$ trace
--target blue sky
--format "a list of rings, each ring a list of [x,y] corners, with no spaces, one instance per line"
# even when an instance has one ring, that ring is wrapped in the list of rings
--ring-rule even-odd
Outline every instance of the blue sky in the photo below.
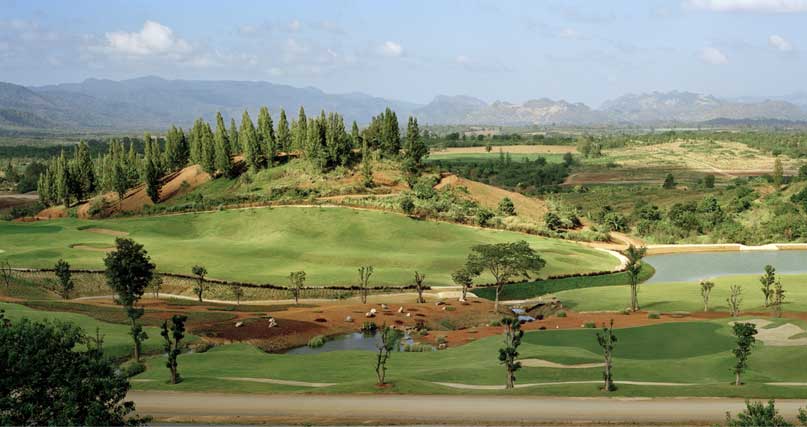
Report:
[[[687,90],[724,96],[781,95],[807,90],[807,0],[476,1],[141,1],[66,1],[0,0],[0,80],[29,85],[80,81],[89,77],[120,79],[148,75],[187,79],[262,80],[299,86],[316,86],[328,92],[363,92],[379,96],[426,103],[437,94],[467,94],[485,99],[517,102],[544,97],[599,105],[604,100],[624,94],[650,91]]]

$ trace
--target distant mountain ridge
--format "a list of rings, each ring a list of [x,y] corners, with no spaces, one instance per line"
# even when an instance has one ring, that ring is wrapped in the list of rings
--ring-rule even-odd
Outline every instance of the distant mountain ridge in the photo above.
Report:
[[[171,80],[149,76],[122,81],[89,79],[82,82],[32,87],[0,82],[0,127],[48,129],[69,129],[103,131],[163,130],[172,124],[188,127],[199,116],[211,121],[219,110],[228,122],[231,116],[238,121],[246,108],[255,119],[259,106],[268,106],[276,121],[280,107],[285,108],[290,121],[302,105],[310,116],[322,110],[339,112],[348,120],[364,124],[388,107],[396,111],[400,119],[413,114],[424,124],[447,124],[517,126],[526,125],[561,126],[653,125],[657,124],[753,121],[807,122],[807,112],[794,102],[807,106],[807,95],[795,93],[792,97],[722,99],[709,95],[678,91],[631,94],[607,101],[597,110],[585,104],[542,98],[530,100],[522,104],[499,101],[488,103],[475,97],[438,95],[427,105],[375,97],[361,93],[330,94],[313,87],[302,88],[257,81],[215,81]]]

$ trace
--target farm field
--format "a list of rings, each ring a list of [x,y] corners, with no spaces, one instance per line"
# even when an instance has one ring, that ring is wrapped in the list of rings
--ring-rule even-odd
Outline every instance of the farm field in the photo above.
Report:
[[[512,232],[479,229],[452,224],[414,220],[402,215],[344,208],[283,208],[233,210],[204,213],[91,221],[68,219],[31,223],[1,223],[0,231],[3,237],[0,259],[20,267],[52,267],[58,258],[64,258],[75,268],[102,268],[105,251],[114,246],[115,235],[125,235],[144,245],[160,271],[189,274],[193,264],[205,265],[211,278],[268,283],[286,284],[289,271],[307,271],[307,285],[355,284],[357,266],[372,265],[376,268],[370,285],[408,285],[415,270],[425,273],[429,285],[451,285],[450,273],[461,265],[474,244],[527,240],[547,263],[540,276],[610,270],[618,264],[617,259],[608,253],[566,241],[529,236]],[[491,282],[492,278],[482,275],[480,282]]]
[[[728,320],[718,320],[660,324],[650,326],[616,329],[619,340],[614,357],[615,381],[638,382],[634,384],[620,384],[613,396],[692,396],[805,397],[807,393],[805,387],[789,387],[767,383],[807,381],[803,363],[807,348],[771,346],[759,342],[749,362],[749,371],[744,377],[747,386],[740,388],[729,385],[733,378],[729,370],[734,358],[730,352],[733,340]],[[308,355],[265,354],[245,343],[216,347],[205,353],[182,356],[180,368],[184,381],[175,387],[165,383],[168,374],[160,358],[148,359],[149,370],[134,378],[133,386],[137,390],[209,391],[251,393],[278,392],[354,393],[375,392],[374,353],[367,351],[342,351]],[[519,371],[518,382],[522,387],[508,393],[544,395],[585,396],[601,395],[596,385],[601,381],[601,358],[593,329],[535,331],[527,333],[519,350],[523,368]],[[495,358],[501,337],[489,337],[458,347],[434,353],[394,353],[388,363],[388,379],[392,384],[384,392],[453,394],[501,393],[503,369]],[[540,367],[540,361],[556,362],[555,367]],[[568,368],[578,364],[593,364],[583,368]],[[569,382],[584,382],[573,384],[550,384]],[[769,326],[774,327],[785,321],[779,321]],[[619,316],[614,323],[619,328]]]

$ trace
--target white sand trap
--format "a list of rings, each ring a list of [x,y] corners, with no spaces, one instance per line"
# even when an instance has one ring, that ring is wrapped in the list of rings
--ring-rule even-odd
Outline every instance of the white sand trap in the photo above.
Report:
[[[505,389],[505,385],[476,385],[456,383],[436,382],[432,383],[450,388],[472,390],[501,390]],[[553,382],[537,383],[515,384],[514,388],[526,388],[542,386],[563,385],[594,384],[602,384],[603,380],[594,380],[590,381],[569,381]],[[629,385],[652,386],[672,387],[681,386],[691,386],[696,384],[690,383],[651,382],[631,381],[614,381],[615,384]]]
[[[562,369],[581,369],[596,368],[603,367],[605,363],[586,363],[569,365],[552,362],[547,360],[539,359],[525,359],[521,361],[522,366],[527,367],[557,368]]]
[[[804,329],[792,323],[786,323],[773,328],[765,328],[773,323],[764,319],[750,319],[747,323],[753,323],[757,328],[758,332],[756,338],[761,341],[766,345],[773,346],[803,346],[807,345],[807,338],[801,338],[791,339],[791,337],[804,333]],[[731,326],[736,322],[730,322]]]
[[[216,379],[232,381],[241,381],[273,384],[282,385],[306,387],[319,388],[337,385],[336,383],[317,383],[297,381],[272,379],[268,378],[257,378],[235,377],[219,377]]]
[[[81,231],[85,231],[94,233],[107,235],[119,237],[128,236],[130,233],[126,232],[114,230],[102,228],[86,228]]]

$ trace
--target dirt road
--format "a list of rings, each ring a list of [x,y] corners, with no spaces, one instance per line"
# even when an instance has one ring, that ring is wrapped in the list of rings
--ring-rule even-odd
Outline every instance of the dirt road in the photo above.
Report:
[[[591,423],[598,424],[621,423],[650,424],[708,424],[724,421],[726,411],[737,413],[745,407],[741,399],[696,398],[666,399],[626,398],[568,398],[501,396],[441,396],[391,395],[249,395],[205,393],[147,392],[130,392],[128,397],[135,402],[139,413],[153,415],[158,421],[312,423],[350,423],[373,424],[385,423],[408,424],[482,424]],[[777,409],[788,418],[792,418],[806,402],[795,400],[777,400]]]

